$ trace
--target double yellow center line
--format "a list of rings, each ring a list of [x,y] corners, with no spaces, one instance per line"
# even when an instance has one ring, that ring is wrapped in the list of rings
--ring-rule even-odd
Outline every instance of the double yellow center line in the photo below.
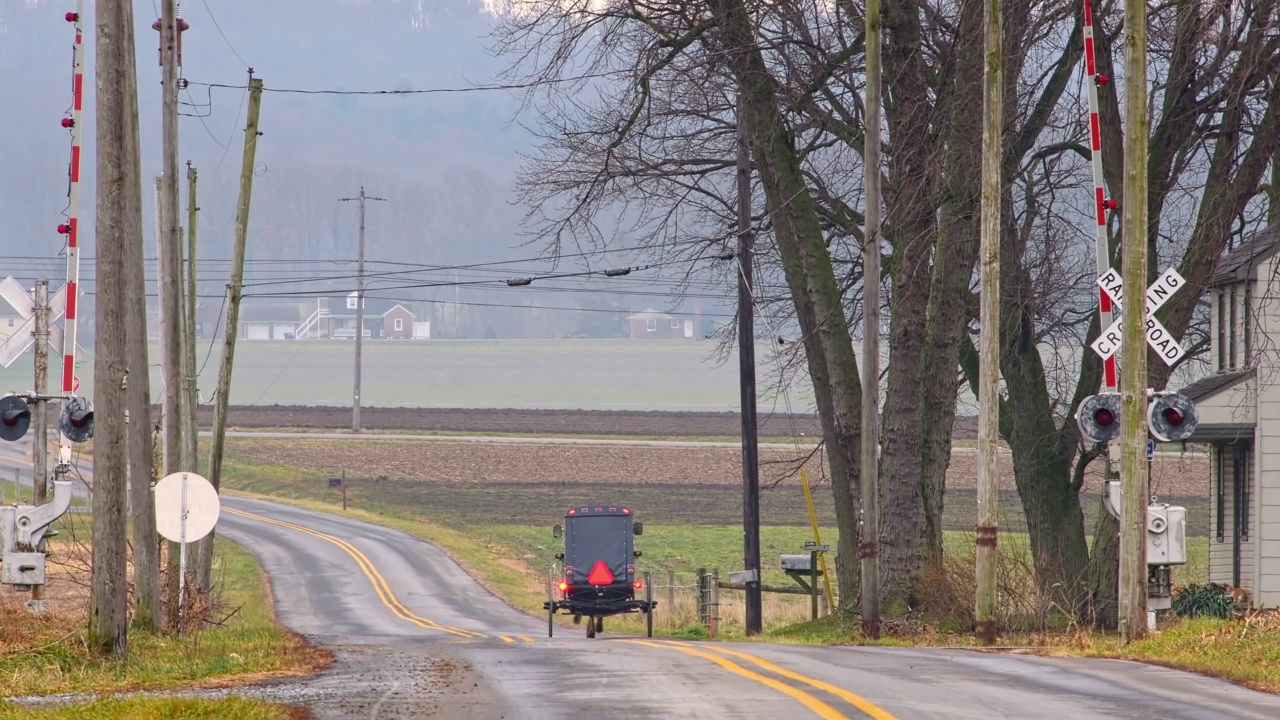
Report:
[[[712,662],[727,671],[780,692],[796,700],[824,720],[847,720],[848,716],[811,692],[747,668],[729,658],[747,661],[767,672],[822,691],[849,704],[874,720],[896,720],[893,716],[869,701],[842,688],[788,670],[755,655],[710,644],[699,644],[699,650],[684,642],[626,639],[622,641],[654,648],[674,650]],[[391,590],[388,582],[365,554],[343,539],[301,525],[224,507],[223,511],[233,515],[298,531],[334,544],[353,558],[372,585],[381,602],[399,618],[423,628],[437,630],[465,638],[482,638],[483,634],[461,628],[446,626],[416,614],[406,607]],[[533,638],[521,635],[500,635],[499,639],[505,643],[533,643]]]
[[[894,716],[868,700],[835,685],[788,670],[755,655],[712,644],[699,645],[706,650],[693,648],[688,643],[668,641],[627,640],[634,643],[650,647],[671,649],[712,662],[727,671],[780,692],[794,699],[824,720],[848,720],[849,716],[843,713],[811,692],[757,672],[732,661],[729,657],[737,658],[749,662],[768,672],[822,691],[851,705],[863,714],[875,720],[896,720]]]
[[[308,534],[336,545],[354,559],[363,573],[370,581],[381,602],[399,618],[423,628],[437,630],[466,638],[484,638],[483,634],[461,628],[446,626],[416,614],[403,604],[391,590],[385,578],[376,568],[369,558],[345,540],[304,526],[225,507],[222,511],[244,518],[288,528]],[[504,636],[503,641],[513,642]]]

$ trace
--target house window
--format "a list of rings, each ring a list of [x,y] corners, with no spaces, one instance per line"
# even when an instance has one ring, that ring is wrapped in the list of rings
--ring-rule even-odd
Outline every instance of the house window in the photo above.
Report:
[[[349,309],[357,309],[357,296],[353,293],[347,297],[346,307]]]
[[[670,319],[670,329],[679,329],[681,325],[680,319],[675,318]]]
[[[1219,291],[1217,295],[1218,307],[1218,311],[1217,366],[1219,371],[1224,370],[1226,366],[1226,329],[1227,325],[1226,320],[1226,297],[1224,292]]]
[[[651,332],[655,332],[657,328],[657,323],[656,319],[646,319],[646,331]]]
[[[394,323],[394,331],[403,331],[403,318],[395,318]]]
[[[1243,331],[1243,364],[1249,367],[1251,359],[1252,322],[1251,293],[1251,283],[1246,283],[1244,290],[1243,305],[1243,318],[1244,322]]]
[[[15,321],[13,318],[9,318],[8,321],[8,327],[11,328],[15,327]]]
[[[1230,317],[1229,334],[1228,340],[1229,346],[1229,364],[1231,368],[1237,368],[1237,301],[1235,288],[1233,287],[1230,293],[1230,308],[1229,313]]]

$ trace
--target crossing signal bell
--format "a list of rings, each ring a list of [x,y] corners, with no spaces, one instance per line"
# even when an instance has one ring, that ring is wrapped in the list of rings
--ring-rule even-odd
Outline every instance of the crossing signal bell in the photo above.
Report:
[[[1082,438],[1094,443],[1106,443],[1116,438],[1120,431],[1120,395],[1107,393],[1090,396],[1080,403],[1077,413],[1077,423]]]
[[[59,416],[59,430],[71,441],[77,443],[85,442],[93,437],[93,410],[88,400],[77,396],[64,402]]]
[[[1198,412],[1194,402],[1186,396],[1175,393],[1154,397],[1148,408],[1148,427],[1152,436],[1159,442],[1182,442],[1187,440],[1194,432],[1198,424]]]
[[[7,441],[17,441],[25,435],[29,428],[31,420],[31,412],[25,399],[16,395],[8,395],[0,399],[0,439]]]

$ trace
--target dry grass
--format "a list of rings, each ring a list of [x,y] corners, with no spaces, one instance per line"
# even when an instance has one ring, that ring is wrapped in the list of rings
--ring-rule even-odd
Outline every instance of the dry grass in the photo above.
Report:
[[[0,720],[262,720],[308,720],[312,716],[305,709],[243,698],[208,699],[132,697],[73,703],[51,707],[36,708],[0,703]]]
[[[271,611],[265,577],[252,555],[222,539],[216,543],[214,577],[219,593],[217,625],[179,636],[130,631],[128,659],[117,661],[92,657],[85,642],[88,612],[88,546],[65,533],[50,544],[49,579],[46,596],[51,602],[51,612],[33,617],[24,607],[26,595],[0,594],[0,684],[7,696],[76,692],[108,692],[188,686],[225,686],[275,677],[308,674],[333,662],[331,653],[278,626]]]

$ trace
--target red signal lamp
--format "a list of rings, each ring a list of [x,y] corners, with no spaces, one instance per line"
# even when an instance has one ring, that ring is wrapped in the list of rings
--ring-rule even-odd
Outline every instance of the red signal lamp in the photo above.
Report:
[[[70,225],[65,223],[57,225],[57,231],[59,234],[68,235],[70,232]]]
[[[64,17],[66,21],[72,23],[77,22],[79,18],[79,14],[76,12],[67,12]]]
[[[1104,209],[1110,210],[1114,210],[1118,208],[1118,201],[1112,198],[1108,198],[1103,201],[1103,205]]]
[[[1094,419],[1097,424],[1102,427],[1110,427],[1115,421],[1115,416],[1112,411],[1106,408],[1101,408],[1094,412]]]
[[[1109,84],[1109,77],[1105,74],[1096,74],[1095,77],[1095,81],[1097,85],[1101,86],[1105,86]]]
[[[1183,414],[1173,407],[1169,407],[1164,409],[1162,414],[1165,420],[1172,426],[1181,426],[1185,420]]]
[[[74,119],[67,117],[61,118],[61,126],[64,128],[72,128],[74,125]]]

